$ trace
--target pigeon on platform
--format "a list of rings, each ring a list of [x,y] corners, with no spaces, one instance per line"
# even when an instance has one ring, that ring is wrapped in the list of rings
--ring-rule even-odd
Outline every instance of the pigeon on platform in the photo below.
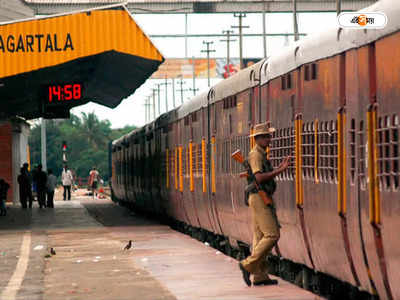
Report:
[[[50,252],[52,255],[56,255],[56,252],[53,247],[52,249],[51,247]]]
[[[129,250],[132,246],[132,240],[129,240],[128,244],[124,247],[124,250]]]

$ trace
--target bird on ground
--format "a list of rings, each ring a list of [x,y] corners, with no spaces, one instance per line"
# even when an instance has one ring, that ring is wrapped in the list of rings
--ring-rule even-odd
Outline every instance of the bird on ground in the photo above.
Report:
[[[52,249],[51,247],[50,252],[52,255],[56,255],[56,252],[53,247]]]
[[[129,250],[132,246],[132,240],[129,240],[128,244],[124,247],[124,250]]]

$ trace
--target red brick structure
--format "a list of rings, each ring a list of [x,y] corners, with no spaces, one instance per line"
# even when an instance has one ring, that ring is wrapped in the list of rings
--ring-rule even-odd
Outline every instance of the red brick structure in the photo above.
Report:
[[[12,162],[12,139],[13,135],[12,130],[12,124],[9,122],[0,122],[0,178],[2,178],[8,183],[12,186],[13,181]],[[8,202],[12,202],[13,198],[13,190],[11,187],[8,191],[7,200]]]
[[[19,188],[17,178],[20,172],[20,169],[23,163],[28,162],[28,139],[30,126],[23,118],[16,117],[6,121],[0,121],[0,178],[3,178],[10,186],[7,196],[7,202],[19,203]]]

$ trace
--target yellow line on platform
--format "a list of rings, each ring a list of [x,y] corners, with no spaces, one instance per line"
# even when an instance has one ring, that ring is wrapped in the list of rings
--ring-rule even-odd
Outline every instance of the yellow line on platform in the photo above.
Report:
[[[16,299],[17,292],[20,288],[26,272],[28,264],[30,252],[31,244],[31,234],[32,233],[28,232],[24,235],[21,247],[19,259],[15,270],[5,289],[1,295],[1,300],[12,300]]]

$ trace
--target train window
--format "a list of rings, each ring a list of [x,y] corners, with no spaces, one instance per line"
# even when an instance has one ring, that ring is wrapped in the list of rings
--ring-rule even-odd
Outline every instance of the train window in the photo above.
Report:
[[[229,173],[229,159],[230,155],[228,154],[232,153],[230,151],[230,142],[231,141],[227,140],[225,142],[225,170],[224,170],[226,174]]]
[[[350,138],[350,170],[351,180],[351,184],[355,184],[354,183],[356,168],[356,135],[355,120],[354,117],[351,121],[351,126],[349,134]]]
[[[337,124],[337,120],[333,121],[331,121],[331,136],[330,134],[331,140],[331,157],[332,161],[331,178],[334,183],[337,183],[338,177],[338,139]]]
[[[394,142],[391,138],[391,132],[393,135],[393,130],[391,127],[391,121],[389,116],[378,117],[377,139],[378,161],[378,176],[381,190],[383,187],[387,190],[392,187],[391,181],[393,166],[393,160],[391,156],[391,144]]]
[[[187,126],[189,125],[189,116],[190,115],[184,117],[184,125]]]
[[[313,124],[308,122],[303,125],[303,132],[301,133],[302,137],[302,163],[303,177],[307,180],[311,180],[312,178],[311,176],[314,169],[314,145],[313,138],[314,134],[311,129],[311,125]]]
[[[286,84],[286,88],[289,89],[293,88],[292,87],[292,77],[290,72],[289,74],[287,74]]]
[[[292,153],[293,145],[290,141],[294,139],[294,132],[292,132],[293,128],[289,129],[290,128],[279,128],[273,135],[271,144],[269,150],[269,159],[271,163],[274,168],[278,167],[283,158]],[[276,177],[279,180],[290,180],[294,178],[292,172],[295,166],[292,166]]]
[[[229,132],[231,135],[233,130],[232,129],[232,117],[230,113],[229,115]]]
[[[197,112],[193,112],[192,115],[192,122],[197,122]]]
[[[392,151],[393,155],[392,160],[393,163],[392,172],[393,179],[394,189],[398,190],[399,186],[399,179],[400,175],[399,168],[399,163],[400,159],[399,154],[399,119],[397,115],[394,115],[392,119]]]
[[[359,158],[358,174],[360,182],[361,189],[365,190],[366,188],[366,173],[365,175],[366,167],[366,143],[364,133],[364,120],[361,120],[360,122],[358,134],[359,142],[359,146],[358,148],[359,154],[360,160]]]
[[[386,187],[388,190],[391,186],[391,167],[390,146],[390,142],[391,144],[390,135],[390,118],[389,116],[385,116],[385,120],[384,125],[385,125],[384,136],[384,154],[384,174]]]
[[[189,144],[188,147],[186,149],[186,171],[185,175],[188,176],[190,175],[190,155]]]
[[[235,96],[231,96],[224,99],[223,102],[223,109],[227,109],[232,108],[237,106],[237,99],[236,94]]]
[[[304,79],[305,81],[309,81],[310,79],[310,66],[308,65],[306,65],[304,69]]]
[[[314,62],[311,66],[311,80],[316,80],[317,78],[317,64],[315,63]]]
[[[307,153],[306,136],[306,127],[307,123],[303,123],[302,125],[302,129],[300,133],[301,139],[301,146],[302,164],[302,176],[304,180],[306,177],[306,162],[307,164],[306,157]]]
[[[215,102],[213,105],[214,120],[213,125],[213,132],[216,132],[217,130],[217,107]]]
[[[281,76],[281,88],[282,90],[286,90],[286,80],[285,76]]]
[[[323,148],[324,140],[323,130],[324,128],[324,123],[322,120],[320,123],[319,121],[318,137],[319,155],[319,164],[318,168],[319,180],[321,182],[323,182],[323,169],[322,169],[324,162],[324,146]]]

